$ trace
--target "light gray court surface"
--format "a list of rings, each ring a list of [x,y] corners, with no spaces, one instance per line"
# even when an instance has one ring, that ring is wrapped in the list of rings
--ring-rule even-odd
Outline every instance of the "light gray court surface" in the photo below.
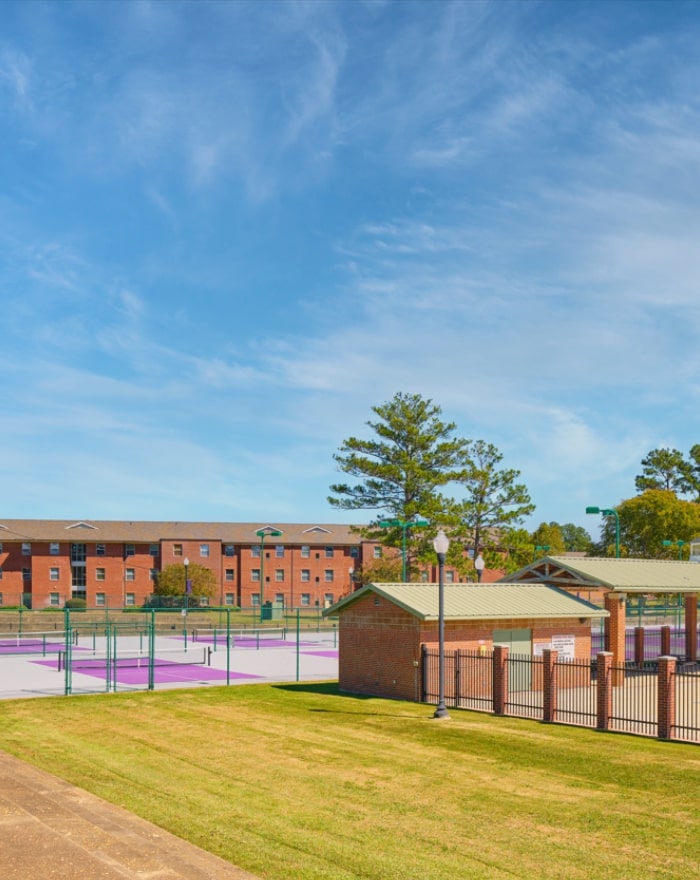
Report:
[[[338,680],[338,636],[336,631],[329,632],[301,632],[297,648],[296,632],[287,632],[284,639],[236,638],[228,654],[230,666],[227,677],[227,651],[225,641],[219,633],[216,642],[202,632],[195,641],[188,638],[187,650],[192,657],[192,665],[182,666],[184,641],[183,635],[156,635],[156,653],[167,659],[171,650],[179,661],[171,667],[158,665],[155,669],[155,690],[199,686],[226,686],[228,677],[230,685],[253,683]],[[23,654],[0,651],[0,699],[63,695],[65,691],[65,672],[59,669],[60,645],[53,644],[45,653]],[[71,693],[76,694],[107,692],[105,670],[81,670],[76,662],[71,673]],[[118,669],[110,675],[110,691],[122,692],[147,689],[147,667],[139,676],[139,670]],[[93,651],[104,654],[107,648],[105,637],[81,637],[78,645],[73,648],[73,657],[90,657]],[[120,636],[117,652],[118,656],[133,655],[143,650],[143,640],[136,636]]]

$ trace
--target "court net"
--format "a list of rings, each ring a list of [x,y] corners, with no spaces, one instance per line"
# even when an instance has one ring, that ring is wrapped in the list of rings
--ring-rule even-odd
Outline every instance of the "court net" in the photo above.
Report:
[[[211,628],[197,628],[192,630],[192,639],[196,642],[212,642],[224,645],[229,637],[233,646],[237,642],[246,642],[285,641],[288,630],[284,627],[269,628],[229,629],[225,627],[215,627]]]
[[[44,632],[0,633],[0,652],[7,653],[37,653],[44,654],[66,648],[66,633],[58,630]],[[73,644],[77,643],[76,634],[70,633],[70,639]]]
[[[210,665],[210,649],[205,647],[186,650],[180,649],[158,649],[155,653],[143,652],[94,652],[89,653],[60,651],[58,657],[58,670],[63,671],[69,663],[71,671],[103,672],[131,668],[151,669],[157,667]]]

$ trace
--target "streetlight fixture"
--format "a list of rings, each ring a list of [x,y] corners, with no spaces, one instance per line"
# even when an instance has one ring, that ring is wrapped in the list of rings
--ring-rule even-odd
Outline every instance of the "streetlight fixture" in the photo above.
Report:
[[[445,705],[444,681],[445,663],[444,628],[444,572],[446,556],[449,546],[449,540],[441,528],[433,541],[433,546],[437,555],[439,571],[439,684],[438,705],[434,713],[433,717],[438,719],[449,718],[449,714]]]
[[[665,547],[674,546],[678,546],[678,560],[682,560],[683,548],[687,542],[682,540],[678,540],[674,541],[670,540],[663,540],[662,544]]]
[[[550,549],[550,545],[536,545],[534,548],[533,562],[537,557],[537,552],[543,552],[547,553]]]
[[[189,578],[189,560],[186,556],[183,561],[184,566],[185,580],[184,614],[186,615],[189,603],[189,597],[191,593],[191,581]]]
[[[406,534],[408,529],[418,527],[424,527],[429,525],[428,521],[420,518],[417,514],[407,520],[396,519],[386,520],[381,520],[379,523],[380,528],[384,529],[393,528],[400,528],[402,535],[402,581],[407,582],[407,563],[406,540]]]
[[[263,617],[264,585],[264,541],[266,536],[277,537],[281,536],[282,532],[273,528],[268,526],[258,530],[254,533],[261,539],[260,552],[260,588],[259,592],[260,610],[260,620],[262,623]]]
[[[600,514],[606,517],[615,517],[615,554],[616,558],[620,558],[620,522],[618,512],[614,509],[608,508],[602,509],[597,506],[586,506],[586,514]]]

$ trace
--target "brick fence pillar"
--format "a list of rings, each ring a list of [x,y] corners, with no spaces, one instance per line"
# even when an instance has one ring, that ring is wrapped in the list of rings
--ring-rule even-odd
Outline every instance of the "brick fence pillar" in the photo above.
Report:
[[[636,665],[643,666],[645,658],[645,631],[644,627],[639,626],[634,628],[634,661]]]
[[[675,692],[675,684],[676,658],[671,656],[661,656],[658,661],[658,738],[667,740],[671,738],[673,725],[675,724],[675,711],[676,707]]]
[[[660,655],[667,656],[671,654],[671,628],[667,625],[661,626],[661,638]]]
[[[508,660],[509,648],[505,646],[500,646],[496,645],[493,650],[493,706],[494,714],[499,715],[505,715],[506,704],[508,699]]]
[[[609,730],[610,718],[612,711],[612,674],[613,654],[609,652],[599,652],[596,658],[597,702],[597,729],[605,731]]]
[[[604,605],[609,614],[609,643],[606,647],[606,652],[612,652],[615,664],[625,665],[625,652],[626,598],[624,594],[609,592],[604,596]]]
[[[558,652],[550,649],[543,649],[543,722],[554,722],[556,717],[557,699],[556,663]]]
[[[697,659],[697,649],[698,641],[697,636],[698,614],[698,599],[697,594],[685,594],[684,598],[685,606],[685,633],[686,659],[694,663]]]

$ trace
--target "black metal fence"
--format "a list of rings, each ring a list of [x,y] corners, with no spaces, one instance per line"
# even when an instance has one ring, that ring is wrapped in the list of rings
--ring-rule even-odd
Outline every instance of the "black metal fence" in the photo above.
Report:
[[[503,674],[498,680],[496,658],[493,651],[445,650],[445,703],[449,707],[495,712],[498,688],[502,690],[502,714],[654,737],[661,736],[660,707],[665,700],[673,705],[669,733],[662,736],[700,744],[700,663],[681,663],[662,686],[670,692],[660,693],[658,662],[651,660],[639,665],[629,662],[622,664],[602,663],[601,658],[595,660],[535,657],[506,654]],[[439,650],[424,646],[422,666],[422,700],[428,703],[438,703]]]

